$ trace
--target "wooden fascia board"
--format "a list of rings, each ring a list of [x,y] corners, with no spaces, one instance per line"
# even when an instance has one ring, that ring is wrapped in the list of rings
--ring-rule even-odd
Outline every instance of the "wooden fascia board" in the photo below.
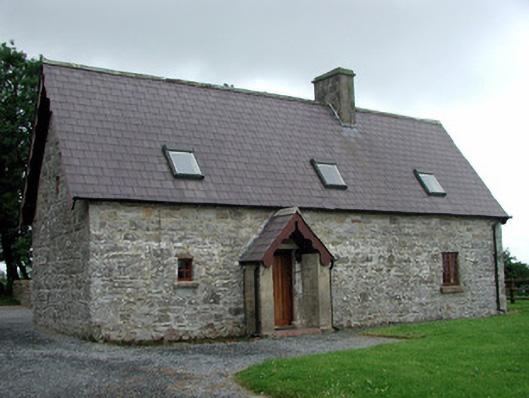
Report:
[[[266,251],[263,257],[263,265],[269,267],[273,264],[274,254],[281,244],[284,239],[288,239],[295,230],[298,229],[305,239],[310,240],[313,246],[320,254],[320,261],[322,265],[327,266],[331,264],[333,257],[332,255],[310,228],[299,214],[295,213],[287,224]]]

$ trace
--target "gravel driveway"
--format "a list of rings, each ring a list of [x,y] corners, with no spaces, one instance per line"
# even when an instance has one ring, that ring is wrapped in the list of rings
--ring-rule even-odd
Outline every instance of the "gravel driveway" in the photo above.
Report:
[[[268,358],[290,357],[330,351],[367,347],[397,340],[361,337],[348,330],[326,335],[315,335],[225,343],[203,344],[174,344],[163,346],[141,347],[126,347],[88,342],[33,329],[31,311],[16,307],[0,307],[0,397],[154,397],[221,397],[240,398],[254,396],[230,380],[234,373]]]

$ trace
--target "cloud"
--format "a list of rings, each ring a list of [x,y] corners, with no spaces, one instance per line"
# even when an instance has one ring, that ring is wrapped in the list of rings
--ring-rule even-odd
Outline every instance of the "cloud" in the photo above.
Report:
[[[524,204],[511,198],[524,197],[528,190],[521,182],[521,170],[528,170],[523,148],[527,148],[524,114],[529,92],[529,3],[525,0],[398,0],[257,1],[253,0],[146,0],[112,1],[94,0],[87,2],[64,0],[0,0],[0,41],[15,39],[17,47],[35,56],[42,54],[48,58],[108,68],[219,84],[228,83],[235,86],[309,98],[313,96],[311,79],[338,66],[353,69],[357,74],[355,81],[357,104],[361,107],[421,117],[441,119],[454,139],[504,206],[517,218],[506,225],[506,242],[529,242],[529,235],[518,226],[514,237],[510,238],[509,225],[529,225],[529,212]],[[519,247],[523,254],[513,251],[514,255],[529,262],[529,248]]]

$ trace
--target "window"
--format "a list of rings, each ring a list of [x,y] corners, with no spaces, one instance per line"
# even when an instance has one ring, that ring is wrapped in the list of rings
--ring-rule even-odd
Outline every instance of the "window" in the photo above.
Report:
[[[191,281],[193,280],[192,273],[192,259],[190,258],[182,258],[178,259],[178,272],[177,270],[178,281]]]
[[[452,286],[459,285],[458,266],[458,252],[446,252],[442,253],[443,275],[443,286]]]
[[[336,162],[332,161],[319,160],[311,159],[311,163],[323,184],[326,188],[346,190],[347,186],[342,178],[337,166]]]
[[[438,181],[433,173],[414,170],[415,175],[421,184],[426,193],[432,196],[446,196],[446,193]]]
[[[193,150],[188,149],[174,148],[164,145],[163,148],[163,152],[168,162],[174,177],[194,179],[201,179],[205,176],[202,174],[194,155]]]

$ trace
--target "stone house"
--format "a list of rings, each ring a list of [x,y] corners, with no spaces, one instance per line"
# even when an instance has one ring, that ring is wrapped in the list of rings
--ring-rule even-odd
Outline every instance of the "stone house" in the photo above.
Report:
[[[268,335],[291,329],[325,331],[339,328],[497,314],[505,309],[501,252],[501,225],[509,218],[447,134],[441,123],[357,108],[354,103],[353,71],[339,68],[314,79],[315,101],[225,87],[84,67],[43,60],[39,102],[24,193],[22,222],[33,225],[34,262],[32,295],[35,322],[64,333],[102,341],[172,340],[255,334]]]

